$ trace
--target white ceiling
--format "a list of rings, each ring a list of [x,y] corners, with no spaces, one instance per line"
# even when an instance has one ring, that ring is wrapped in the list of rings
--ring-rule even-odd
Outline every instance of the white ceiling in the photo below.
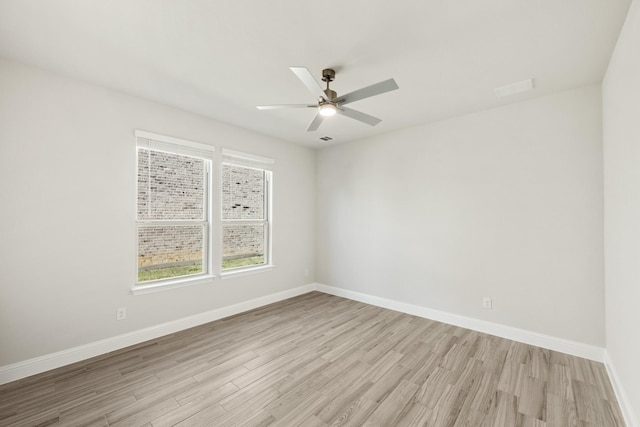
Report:
[[[268,135],[314,147],[328,144],[317,139],[328,134],[339,143],[601,81],[631,0],[403,0],[374,2],[367,0],[140,0],[0,0],[0,55],[244,127]],[[384,120],[374,128],[342,116],[326,120],[317,132],[305,132],[315,113],[313,109],[258,111],[255,104],[312,103],[314,98],[287,67],[306,66],[319,79],[322,68],[333,67],[338,72],[332,87],[339,95],[393,77],[401,89],[349,105]],[[500,99],[495,97],[493,88],[529,78],[535,78],[535,91]]]

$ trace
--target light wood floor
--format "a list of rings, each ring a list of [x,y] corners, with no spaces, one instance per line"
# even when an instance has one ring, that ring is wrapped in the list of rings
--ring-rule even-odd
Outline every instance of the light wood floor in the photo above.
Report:
[[[603,427],[624,425],[603,364],[320,293],[311,293],[6,385],[0,387],[0,425],[30,426],[174,426],[323,426],[327,425],[434,426],[458,426]]]

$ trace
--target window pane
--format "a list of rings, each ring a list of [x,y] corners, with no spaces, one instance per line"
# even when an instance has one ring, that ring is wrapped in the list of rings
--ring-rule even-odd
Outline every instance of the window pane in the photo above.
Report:
[[[265,225],[235,225],[223,225],[223,251],[222,268],[224,269],[265,264],[264,237]]]
[[[139,226],[138,231],[138,282],[170,278],[204,273],[203,264],[203,253],[205,230],[204,225],[190,225],[186,226]]]
[[[264,190],[265,186],[264,177],[264,171],[232,165],[222,164],[222,218],[225,220],[235,220],[239,219],[258,220],[265,219],[264,212]]]
[[[205,160],[193,157],[139,148],[138,153],[138,195],[137,208],[138,220],[204,220],[205,188],[204,184],[205,172]]]

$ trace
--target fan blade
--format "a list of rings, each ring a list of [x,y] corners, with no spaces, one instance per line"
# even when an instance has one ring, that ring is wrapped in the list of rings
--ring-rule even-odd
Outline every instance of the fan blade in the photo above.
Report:
[[[338,97],[333,101],[339,104],[346,104],[394,90],[399,89],[399,88],[394,79],[390,79],[371,85]]]
[[[321,97],[326,100],[327,96],[321,86],[306,67],[290,67],[290,69],[302,82],[309,90],[313,95],[317,97]]]
[[[310,124],[308,128],[307,127],[307,132],[314,131],[318,129],[324,118],[323,116],[318,113]]]
[[[317,105],[297,104],[283,104],[279,105],[264,105],[256,106],[257,109],[261,110],[282,109],[303,108],[317,108]]]
[[[382,121],[382,120],[370,115],[345,107],[340,106],[337,111],[338,113],[372,126],[375,126]]]

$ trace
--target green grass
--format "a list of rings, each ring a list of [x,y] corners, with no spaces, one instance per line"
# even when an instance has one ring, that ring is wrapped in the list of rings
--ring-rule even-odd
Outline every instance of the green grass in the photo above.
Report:
[[[144,282],[149,281],[196,274],[202,273],[202,265],[189,265],[187,266],[178,266],[154,269],[146,270],[140,270],[138,273],[138,282]]]
[[[138,283],[196,274],[202,273],[202,265],[189,265],[187,266],[177,266],[145,270],[140,270],[138,273]],[[253,256],[255,257],[237,258],[238,259],[223,260],[222,265],[222,270],[249,266],[260,265],[264,263],[264,259],[263,256]]]
[[[257,265],[264,264],[264,256],[253,256],[255,257],[240,258],[227,260],[223,260],[222,265],[222,270],[226,269]]]

